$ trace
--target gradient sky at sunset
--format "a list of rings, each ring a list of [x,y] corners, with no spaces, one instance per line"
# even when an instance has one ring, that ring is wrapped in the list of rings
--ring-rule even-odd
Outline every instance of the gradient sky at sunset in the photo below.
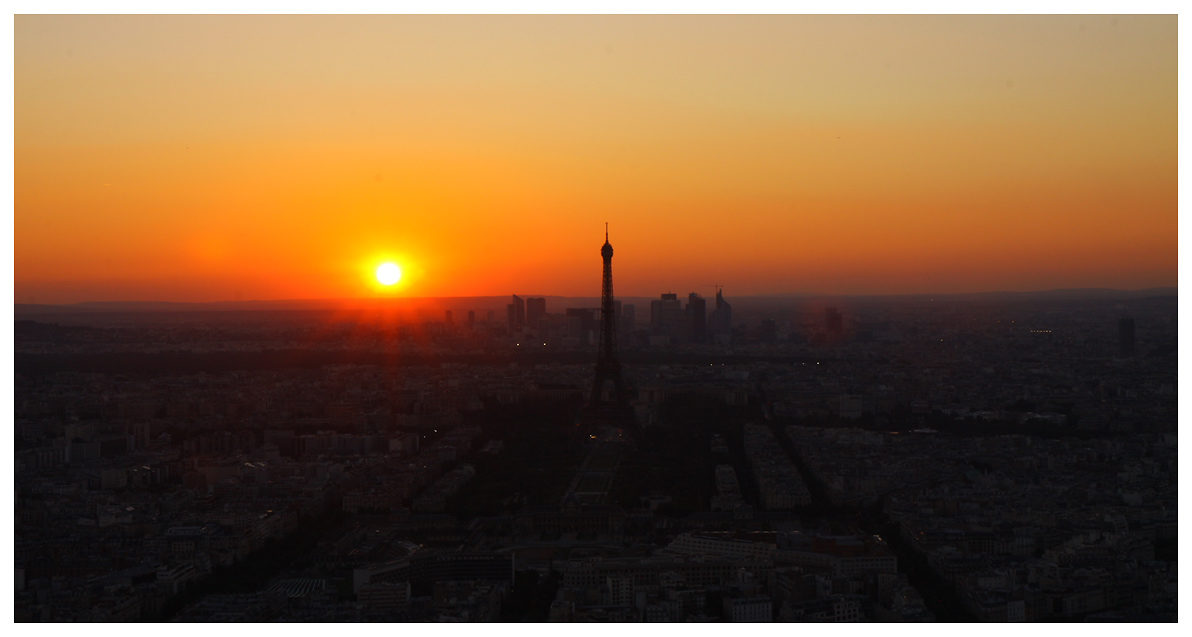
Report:
[[[527,294],[599,296],[604,221],[610,222],[618,296],[725,289],[727,296],[778,293],[877,294],[1102,287],[1131,289],[1177,285],[1177,21],[1174,16],[834,17],[535,17],[17,16],[15,20],[15,301],[45,303],[127,300],[175,301]],[[372,273],[386,259],[401,264],[405,275],[395,289],[380,289]]]

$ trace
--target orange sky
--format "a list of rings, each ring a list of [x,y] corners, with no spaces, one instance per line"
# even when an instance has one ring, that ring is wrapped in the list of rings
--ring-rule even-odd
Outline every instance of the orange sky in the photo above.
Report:
[[[617,294],[650,296],[669,290],[737,295],[775,293],[935,293],[1085,287],[1139,288],[1177,285],[1177,22],[1175,16],[969,17],[160,17],[17,16],[15,20],[15,302],[168,301],[527,294],[599,296],[603,222],[611,222]],[[381,289],[371,274],[384,259],[401,263],[406,276],[394,289]]]

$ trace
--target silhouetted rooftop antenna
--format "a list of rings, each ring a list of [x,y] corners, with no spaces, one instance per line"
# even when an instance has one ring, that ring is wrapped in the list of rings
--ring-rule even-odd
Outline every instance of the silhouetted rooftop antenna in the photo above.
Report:
[[[606,244],[608,241],[608,222],[606,222]]]

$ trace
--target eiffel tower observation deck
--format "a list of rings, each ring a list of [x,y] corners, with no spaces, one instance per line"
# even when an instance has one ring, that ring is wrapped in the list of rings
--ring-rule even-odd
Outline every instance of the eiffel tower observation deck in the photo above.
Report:
[[[608,439],[625,435],[627,429],[636,425],[632,408],[629,403],[629,393],[622,375],[622,368],[618,357],[616,328],[619,321],[616,315],[613,291],[612,266],[613,248],[609,242],[606,223],[606,240],[601,249],[603,269],[600,337],[594,380],[587,403],[580,413],[579,424],[604,430],[589,433],[599,439]]]

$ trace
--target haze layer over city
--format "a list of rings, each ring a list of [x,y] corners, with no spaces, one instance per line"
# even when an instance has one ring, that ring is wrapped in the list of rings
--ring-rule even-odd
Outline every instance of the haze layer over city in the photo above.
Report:
[[[1169,16],[20,16],[15,17],[14,476],[15,619],[19,622],[918,622],[1177,621],[1178,379],[1176,17]]]

